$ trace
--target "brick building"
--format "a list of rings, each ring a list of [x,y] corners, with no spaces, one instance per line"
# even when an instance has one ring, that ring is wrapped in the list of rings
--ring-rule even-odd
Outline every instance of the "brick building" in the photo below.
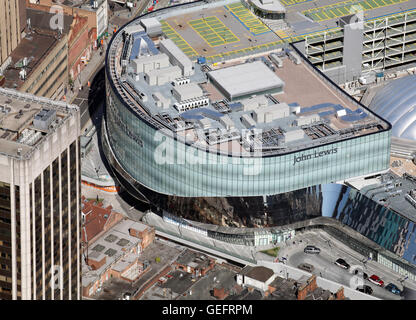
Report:
[[[176,269],[179,269],[192,274],[196,277],[205,276],[207,272],[214,268],[216,262],[211,258],[204,254],[187,249],[183,252],[173,264]]]
[[[123,219],[123,216],[119,213],[113,211],[111,205],[104,208],[102,203],[98,203],[94,200],[87,200],[83,195],[81,199],[82,201],[82,218],[83,224],[82,237],[82,241],[84,244],[88,242],[92,243],[98,237],[108,230],[117,223]]]
[[[89,32],[88,23],[88,19],[76,14],[72,17],[74,17],[69,34],[68,47],[68,64],[69,80],[75,80],[86,65],[90,59],[92,53],[93,47],[93,38],[92,33]]]
[[[315,274],[309,277],[303,276],[297,280],[289,278],[284,278],[275,274],[272,269],[262,266],[245,266],[237,275],[237,284],[250,292],[256,291],[264,297],[273,300],[345,300],[343,287],[341,287],[334,293],[328,290],[318,287]],[[220,296],[220,292],[215,292]]]
[[[64,6],[60,6],[63,10],[64,16],[71,17],[72,20],[69,26],[67,42],[68,50],[68,82],[73,83],[90,59],[97,37],[97,30],[96,25],[91,22],[96,18],[94,12],[77,8],[72,8]],[[51,1],[41,1],[35,4],[30,2],[26,3],[29,9],[51,15],[50,13],[52,6],[56,4]]]
[[[90,224],[93,230],[83,231],[88,235],[93,236],[93,241],[88,242],[88,247],[84,247],[83,255],[84,257],[82,269],[82,292],[84,297],[90,297],[99,291],[104,282],[112,278],[117,278],[129,282],[133,282],[148,270],[144,262],[140,258],[141,252],[154,240],[154,229],[141,223],[130,220],[125,218],[120,221],[114,218],[110,228],[95,235],[97,226],[105,226],[102,221],[101,215],[97,213],[95,223]],[[111,213],[111,207],[101,208]],[[84,199],[84,203],[87,203],[84,208],[91,204]]]
[[[88,31],[91,32],[93,39],[96,40],[103,36],[107,30],[108,22],[108,5],[107,0],[96,0],[97,7],[88,0],[68,0],[64,1],[54,0],[26,0],[27,6],[36,9],[49,11],[52,6],[59,5],[65,14],[73,16],[77,15],[88,18]]]

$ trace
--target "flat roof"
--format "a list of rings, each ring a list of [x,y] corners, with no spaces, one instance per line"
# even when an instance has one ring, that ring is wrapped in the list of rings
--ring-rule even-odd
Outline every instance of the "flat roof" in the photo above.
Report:
[[[347,1],[333,0],[316,0],[314,1],[307,1],[299,2],[294,5],[286,6],[286,10],[285,19],[291,29],[286,29],[284,33],[279,33],[282,39],[286,39],[296,41],[308,35],[326,31],[332,31],[340,29],[339,20],[343,17],[355,12],[356,8],[363,8],[364,20],[369,21],[382,17],[389,16],[416,8],[414,1],[398,0],[394,1],[395,3],[384,1],[379,1],[363,0],[362,3],[348,3]]]
[[[10,55],[12,61],[8,68],[4,71],[5,81],[4,87],[18,89],[22,87],[25,81],[21,80],[19,74],[22,67],[23,58],[27,58],[26,79],[28,79],[41,62],[47,57],[49,53],[59,42],[57,39],[58,30],[51,29],[50,21],[53,19],[54,14],[38,10],[28,8],[26,11],[27,13],[27,18],[30,18],[32,28],[36,31],[25,34],[26,35],[12,52]],[[69,15],[64,15],[63,24],[62,34],[68,34],[73,20],[73,17]]]
[[[40,97],[10,89],[0,88],[0,153],[10,156],[17,157],[28,157],[31,152],[40,144],[48,133],[52,132],[77,111],[78,107],[64,102],[52,100],[44,97]],[[34,125],[35,117],[43,110],[56,110],[56,118],[45,130]]]
[[[12,61],[8,68],[4,71],[5,81],[3,87],[16,89],[20,89],[26,81],[20,79],[19,73],[21,69],[23,59],[26,58],[28,63],[26,68],[26,80],[30,77],[32,73],[45,58],[52,49],[58,42],[52,34],[45,34],[33,33],[29,36],[26,36],[12,52],[10,55]]]
[[[375,183],[370,184],[362,187],[361,192],[369,198],[377,202],[382,205],[387,207],[398,213],[411,221],[416,222],[416,193],[411,198],[415,199],[412,206],[412,202],[409,198],[411,191],[416,190],[416,177],[409,174],[405,174],[401,177],[391,172],[382,175],[376,179]]]
[[[188,77],[190,83],[200,86],[208,101],[190,101],[180,112],[173,106],[176,100],[172,93],[175,87],[170,81],[160,85],[151,85],[144,80],[141,73],[137,74],[132,65],[128,63],[123,76],[120,55],[130,43],[124,42],[121,31],[112,38],[107,65],[108,76],[116,83],[113,90],[120,90],[129,97],[130,107],[137,112],[140,118],[156,128],[174,132],[177,139],[183,142],[192,142],[194,146],[217,153],[242,156],[252,156],[252,152],[261,150],[262,156],[286,153],[313,147],[384,130],[389,127],[385,121],[373,114],[344,92],[328,82],[319,71],[302,59],[300,64],[295,64],[288,56],[287,51],[276,46],[272,47],[264,45],[259,52],[251,49],[264,43],[262,37],[272,38],[277,36],[269,30],[264,33],[255,33],[262,25],[257,25],[255,29],[250,29],[242,16],[235,16],[241,8],[239,2],[214,3],[162,10],[155,15],[162,22],[164,35],[153,39],[157,51],[160,44],[170,38],[183,53],[192,58],[192,50],[197,55],[209,56],[214,51],[228,50],[232,47],[247,48],[246,54],[232,55],[220,62],[209,64],[194,63],[194,73]],[[248,138],[242,135],[248,128],[241,120],[244,115],[255,120],[255,128],[263,132],[261,137]],[[265,102],[252,106],[236,107],[234,103],[254,95],[263,97]],[[290,108],[281,108],[280,112],[269,112],[255,119],[252,110],[275,105],[278,108],[286,105]],[[285,133],[295,129],[302,129],[306,134],[286,142],[283,138]],[[214,31],[223,32],[224,45],[217,45],[219,38],[214,41],[206,32],[212,35]],[[271,53],[277,54],[283,61],[283,67],[277,67],[269,57]],[[162,107],[157,103],[156,92],[171,100]],[[206,118],[210,119],[209,128],[204,128],[200,120]],[[125,27],[131,29],[141,21],[137,18]],[[146,96],[146,102],[139,98]],[[337,113],[343,109],[344,115]],[[300,118],[303,124],[297,124]]]
[[[102,5],[105,0],[95,0],[97,3],[97,8],[93,8],[91,1],[92,0],[64,0],[63,3],[64,5],[72,7],[78,7],[85,10],[91,11],[95,11]]]
[[[253,267],[248,267],[250,268],[246,271],[244,273],[245,276],[261,282],[265,282],[271,278],[274,274],[274,272],[272,269],[262,266],[255,266]]]
[[[57,30],[51,28],[51,20],[55,18],[55,13],[52,13],[40,10],[28,8],[26,10],[27,18],[30,18],[31,23],[31,27],[42,30],[47,30],[51,32],[57,32]],[[72,15],[63,14],[63,19],[64,17],[63,23],[63,27],[62,32],[65,34],[69,33],[71,25],[74,19]]]
[[[278,89],[284,87],[284,82],[261,61],[256,61],[251,63],[246,63],[220,69],[208,72],[208,76],[213,80],[231,97],[245,96],[268,90]]]
[[[119,262],[123,262],[122,259],[126,261],[131,261],[131,257],[129,257],[130,252],[134,246],[137,246],[142,240],[129,234],[129,229],[132,228],[137,229],[140,231],[144,230],[147,226],[141,223],[126,219],[117,223],[117,224],[107,231],[99,238],[93,242],[88,244],[88,254],[90,257],[92,253],[101,259],[104,254],[106,257],[106,262],[99,268],[95,270],[89,270],[89,269],[84,260],[83,261],[83,273],[82,280],[83,286],[85,286],[99,278],[102,272],[107,269],[110,265],[114,264],[115,268],[118,270],[127,264],[123,263],[118,265]],[[93,253],[98,251],[100,255]]]

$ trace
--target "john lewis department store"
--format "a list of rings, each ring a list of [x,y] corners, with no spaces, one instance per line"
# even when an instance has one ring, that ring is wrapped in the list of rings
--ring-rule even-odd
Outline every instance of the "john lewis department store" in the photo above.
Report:
[[[124,188],[135,197],[147,203],[155,210],[165,210],[192,220],[224,225],[253,227],[281,225],[321,215],[319,205],[310,200],[318,194],[308,191],[318,185],[343,181],[348,178],[383,172],[389,168],[390,136],[390,124],[377,116],[342,91],[308,62],[294,63],[281,48],[268,49],[254,57],[249,56],[215,66],[198,64],[183,53],[175,42],[167,37],[161,27],[166,15],[164,9],[146,16],[152,19],[152,33],[138,17],[119,30],[109,43],[106,60],[107,104],[102,133],[103,149],[116,177]],[[202,6],[183,7],[187,14],[199,15],[202,10],[213,9]],[[277,68],[269,57],[271,51],[280,56],[283,62],[283,68]],[[177,16],[182,15],[180,6],[174,11]],[[167,10],[170,19],[173,13]],[[260,72],[262,76],[252,77]]]

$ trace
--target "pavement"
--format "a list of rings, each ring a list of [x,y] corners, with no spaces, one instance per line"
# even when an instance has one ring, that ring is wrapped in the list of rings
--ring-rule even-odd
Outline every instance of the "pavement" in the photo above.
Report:
[[[97,71],[98,68],[104,66],[105,52],[108,40],[104,40],[104,47],[103,52],[100,56],[101,49],[97,49],[93,50],[91,57],[88,63],[80,73],[80,74],[74,81],[74,91],[69,90],[67,91],[66,98],[69,103],[73,103],[74,101],[82,90],[80,90],[81,85],[85,90],[88,82]]]
[[[315,268],[313,273],[324,278],[350,287],[357,286],[353,278],[352,272],[342,269],[334,264],[335,260],[342,258],[351,266],[350,270],[357,268],[365,273],[369,276],[376,273],[384,282],[386,286],[390,282],[397,285],[402,291],[405,286],[403,298],[406,300],[414,298],[416,285],[413,281],[408,280],[401,282],[402,277],[398,274],[378,263],[374,261],[368,261],[363,263],[367,258],[354,251],[322,230],[304,232],[296,235],[295,238],[279,245],[279,259],[286,258],[287,264],[296,268],[300,263],[307,263],[312,264]],[[367,281],[363,281],[365,285],[369,285],[373,290],[373,296],[383,299],[394,300],[398,300],[402,298]],[[307,244],[315,245],[321,249],[321,254],[306,254],[302,251]]]
[[[87,198],[95,198],[98,196],[99,199],[103,199],[104,206],[112,205],[113,210],[127,217],[132,220],[136,221],[140,221],[144,215],[143,211],[136,208],[135,206],[140,206],[140,203],[135,203],[127,202],[118,194],[104,191],[91,187],[82,184],[81,190],[81,194]]]
[[[147,6],[150,0],[145,0],[143,1],[139,1],[132,11],[125,9],[115,12],[113,12],[109,18],[108,27],[109,37],[104,40],[103,48],[100,48],[93,50],[91,57],[87,64],[81,72],[79,76],[74,80],[74,84],[73,91],[69,89],[66,94],[66,101],[80,106],[81,110],[81,122],[82,128],[92,124],[89,120],[89,116],[88,112],[92,114],[88,107],[92,104],[98,105],[102,101],[95,102],[95,96],[91,97],[91,91],[88,85],[88,80],[92,87],[95,78],[98,74],[99,78],[95,81],[98,82],[97,97],[105,97],[101,90],[104,89],[104,75],[105,55],[108,44],[113,34],[114,28],[118,29],[123,25],[139,15]]]
[[[143,11],[148,8],[151,1],[149,0],[142,0],[135,2],[136,6],[131,9],[131,11],[126,8],[121,9],[116,11],[112,11],[112,12],[109,18],[108,29],[109,34],[113,35],[114,26],[118,30],[122,26],[141,14],[145,12]],[[165,1],[167,0],[162,0]]]

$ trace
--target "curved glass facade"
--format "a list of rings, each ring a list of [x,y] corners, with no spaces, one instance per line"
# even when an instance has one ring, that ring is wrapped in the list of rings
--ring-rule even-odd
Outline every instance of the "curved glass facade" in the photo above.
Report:
[[[179,217],[191,220],[228,226],[251,227],[268,227],[281,226],[322,216],[337,220],[353,229],[382,247],[413,264],[416,264],[416,223],[383,206],[368,198],[355,189],[344,185],[332,183],[314,186],[281,194],[267,196],[247,197],[227,197],[221,198],[199,197],[180,197],[161,194],[146,188],[139,184],[134,185],[138,190],[136,194],[138,198],[143,197],[147,200],[151,209],[155,212],[165,210]],[[109,155],[110,162],[116,170],[117,177],[123,185],[127,187],[127,183],[122,176],[122,168],[117,167],[116,160]],[[130,194],[137,191],[129,189]]]
[[[209,197],[256,196],[278,194],[319,184],[339,181],[352,177],[385,170],[389,167],[390,132],[386,131],[287,154],[267,157],[243,158],[210,153],[172,138],[155,129],[144,121],[133,111],[122,103],[107,83],[108,94],[106,116],[108,139],[115,156],[126,172],[145,187],[163,194],[187,197]]]

